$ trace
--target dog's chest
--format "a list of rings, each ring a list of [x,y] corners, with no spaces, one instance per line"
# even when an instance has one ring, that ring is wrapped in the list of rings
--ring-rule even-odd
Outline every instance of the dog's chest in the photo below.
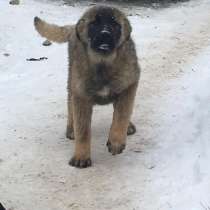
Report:
[[[93,67],[91,75],[88,81],[87,82],[87,86],[86,84],[88,94],[92,96],[94,100],[97,104],[106,104],[112,102],[116,96],[112,87],[113,79],[112,71],[111,67],[108,66],[102,63],[103,64],[98,64]]]

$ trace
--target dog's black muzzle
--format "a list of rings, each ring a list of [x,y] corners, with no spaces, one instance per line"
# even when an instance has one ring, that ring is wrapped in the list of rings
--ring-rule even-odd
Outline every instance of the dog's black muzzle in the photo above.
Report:
[[[101,53],[106,54],[111,53],[115,46],[115,44],[113,34],[111,29],[110,29],[106,26],[104,26],[100,32],[95,35],[92,41],[91,46],[94,49],[98,52]]]

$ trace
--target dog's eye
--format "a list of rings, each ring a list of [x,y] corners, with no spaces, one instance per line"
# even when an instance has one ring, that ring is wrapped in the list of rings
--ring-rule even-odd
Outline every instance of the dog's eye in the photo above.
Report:
[[[112,21],[112,25],[116,28],[120,28],[120,24],[114,20]]]
[[[115,17],[113,15],[111,18],[112,21],[115,21]]]

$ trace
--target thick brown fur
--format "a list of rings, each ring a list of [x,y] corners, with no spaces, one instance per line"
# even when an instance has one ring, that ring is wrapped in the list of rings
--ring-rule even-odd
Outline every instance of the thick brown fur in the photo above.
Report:
[[[135,133],[135,127],[130,121],[133,108],[134,100],[138,84],[140,73],[140,68],[137,61],[135,46],[133,41],[130,35],[131,31],[131,27],[129,22],[125,15],[117,9],[111,8],[116,20],[121,26],[121,36],[118,44],[111,54],[105,55],[98,53],[91,49],[87,36],[88,24],[93,21],[99,10],[107,7],[101,6],[97,6],[88,10],[80,19],[76,25],[61,27],[53,24],[49,24],[36,17],[34,23],[37,30],[41,35],[49,40],[61,43],[64,42],[69,42],[69,67],[68,90],[68,114],[67,137],[71,139],[75,138],[75,151],[74,155],[70,161],[70,165],[81,168],[87,167],[91,165],[90,153],[91,129],[91,123],[92,109],[94,104],[106,104],[106,99],[113,103],[114,107],[113,119],[107,144],[108,149],[113,155],[121,153],[125,147],[126,143],[126,136]],[[94,89],[93,80],[97,68],[104,68],[107,77],[109,81],[109,87],[104,87],[94,95],[89,90]]]

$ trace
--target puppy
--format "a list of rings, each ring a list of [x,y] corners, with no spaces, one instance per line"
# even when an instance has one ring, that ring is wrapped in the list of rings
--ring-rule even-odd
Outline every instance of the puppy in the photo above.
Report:
[[[138,64],[135,45],[131,37],[131,26],[128,20],[124,14],[116,8],[105,6],[95,6],[86,11],[79,20],[76,25],[63,26],[59,26],[47,23],[36,16],[34,22],[35,28],[41,35],[49,40],[60,43],[68,42],[69,60],[68,95],[68,110],[67,137],[71,139],[75,139],[75,152],[69,163],[71,165],[80,168],[91,166],[90,146],[91,134],[91,119],[93,106],[96,104],[103,105],[113,103],[114,110],[112,123],[107,144],[108,151],[115,155],[121,153],[125,148],[127,135],[135,133],[135,127],[130,121],[135,97],[140,75],[140,68]]]

